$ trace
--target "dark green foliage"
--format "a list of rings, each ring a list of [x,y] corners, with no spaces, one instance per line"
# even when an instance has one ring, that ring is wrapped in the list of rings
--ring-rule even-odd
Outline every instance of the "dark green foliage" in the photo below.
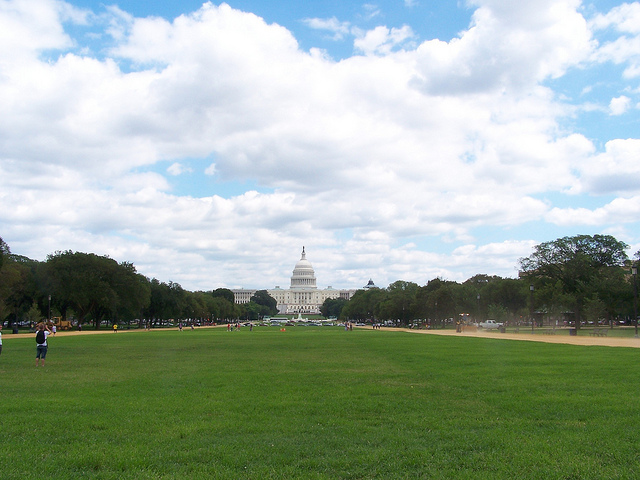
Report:
[[[68,308],[72,308],[80,320],[90,319],[98,326],[103,319],[117,319],[121,315],[131,318],[141,314],[143,309],[150,304],[150,288],[145,278],[137,274],[134,265],[127,262],[119,263],[108,257],[78,252],[65,251],[49,256],[45,265],[46,290],[64,316]]]
[[[579,235],[571,237],[565,237],[549,242],[545,242],[536,246],[532,255],[520,260],[522,271],[533,279],[540,279],[543,285],[550,283],[559,287],[563,293],[573,296],[575,300],[576,326],[579,328],[585,301],[589,298],[594,299],[598,298],[607,304],[610,316],[619,295],[615,295],[615,299],[610,298],[614,288],[623,289],[623,273],[620,269],[626,262],[628,258],[625,251],[629,246],[608,235]]]
[[[259,290],[251,297],[250,302],[252,302],[259,306],[258,312],[261,317],[267,315],[274,315],[278,313],[277,306],[277,301],[272,297],[269,294],[266,290]]]
[[[348,300],[341,298],[336,298],[334,299],[326,299],[320,309],[321,314],[326,317],[343,318],[342,313],[343,308],[348,304]]]

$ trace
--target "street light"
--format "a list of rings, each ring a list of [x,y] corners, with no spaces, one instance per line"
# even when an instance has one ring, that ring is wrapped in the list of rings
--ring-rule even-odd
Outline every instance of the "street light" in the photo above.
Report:
[[[533,303],[534,285],[532,283],[529,288],[530,288],[530,316],[532,331],[532,335],[534,332],[534,323],[533,312],[534,308]]]
[[[51,295],[48,295],[48,322],[50,322],[51,318],[51,311],[50,307],[51,301]]]
[[[637,263],[632,264],[632,272],[634,287],[634,314],[635,334],[635,338],[638,338],[638,324],[637,301]]]

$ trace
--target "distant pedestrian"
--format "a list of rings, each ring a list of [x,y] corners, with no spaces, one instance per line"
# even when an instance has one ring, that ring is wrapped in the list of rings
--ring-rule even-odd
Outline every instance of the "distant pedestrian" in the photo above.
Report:
[[[54,324],[52,327],[52,332],[55,337],[57,330],[57,329],[56,325]]]
[[[183,328],[182,322],[179,322],[179,331],[182,332]]]
[[[118,329],[118,325],[119,324],[115,323],[113,325],[113,332],[116,333],[117,333]]]
[[[2,351],[2,330],[3,326],[1,322],[0,323],[0,355]]]
[[[36,367],[40,365],[40,360],[44,368],[45,365],[45,359],[47,354],[48,346],[47,341],[47,337],[52,333],[48,326],[44,323],[40,323],[37,327],[36,338],[37,349],[36,356]]]

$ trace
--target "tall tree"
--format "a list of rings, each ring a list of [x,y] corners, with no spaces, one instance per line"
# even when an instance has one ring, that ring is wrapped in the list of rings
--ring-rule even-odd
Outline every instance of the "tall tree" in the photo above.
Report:
[[[10,314],[9,321],[10,325],[18,321],[21,316],[27,313],[38,296],[34,274],[35,262],[25,258],[11,255],[6,260],[1,270],[0,268],[0,321],[3,321],[6,316]]]
[[[250,301],[255,303],[264,308],[260,308],[260,315],[273,315],[277,314],[277,302],[274,298],[270,296],[267,290],[257,290],[254,294],[250,299]]]
[[[109,318],[116,321],[119,312],[126,315],[136,315],[148,304],[150,292],[143,278],[137,274],[132,264],[127,263],[119,264],[109,257],[77,252],[67,251],[48,256],[46,272],[49,283],[47,287],[52,297],[52,301],[65,316],[67,308],[71,307],[78,316],[79,321],[92,320],[97,328],[102,320]]]
[[[235,298],[233,293],[230,289],[224,288],[219,288],[210,293],[215,297],[220,297],[225,298],[225,299],[233,304],[235,302]]]
[[[322,315],[326,317],[330,317],[341,318],[341,314],[344,307],[348,302],[348,300],[341,298],[337,298],[333,299],[328,297],[323,303],[320,309]]]
[[[543,243],[536,246],[532,255],[528,257],[520,259],[520,265],[523,273],[532,277],[536,277],[558,281],[562,288],[563,292],[574,296],[576,300],[576,328],[579,328],[584,300],[594,289],[596,280],[610,267],[621,267],[627,259],[626,250],[629,246],[608,235],[580,235],[571,237],[565,237],[552,241]]]
[[[4,242],[4,241],[1,236],[0,239],[0,269],[2,268],[5,258],[8,258],[10,254],[10,250],[8,245]]]
[[[393,320],[402,325],[407,325],[411,319],[416,318],[416,294],[419,287],[416,283],[399,280],[389,285],[386,290],[386,298],[379,304],[378,313],[381,319]]]

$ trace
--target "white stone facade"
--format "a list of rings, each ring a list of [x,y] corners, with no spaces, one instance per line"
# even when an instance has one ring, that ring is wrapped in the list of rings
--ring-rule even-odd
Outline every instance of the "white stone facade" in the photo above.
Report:
[[[311,263],[307,260],[305,250],[303,246],[301,258],[294,267],[289,290],[278,287],[266,291],[277,301],[278,314],[320,314],[320,308],[326,299],[343,298],[349,300],[356,290],[338,290],[331,287],[324,289],[317,289],[315,273]],[[256,290],[237,289],[233,291],[236,304],[248,303]]]

